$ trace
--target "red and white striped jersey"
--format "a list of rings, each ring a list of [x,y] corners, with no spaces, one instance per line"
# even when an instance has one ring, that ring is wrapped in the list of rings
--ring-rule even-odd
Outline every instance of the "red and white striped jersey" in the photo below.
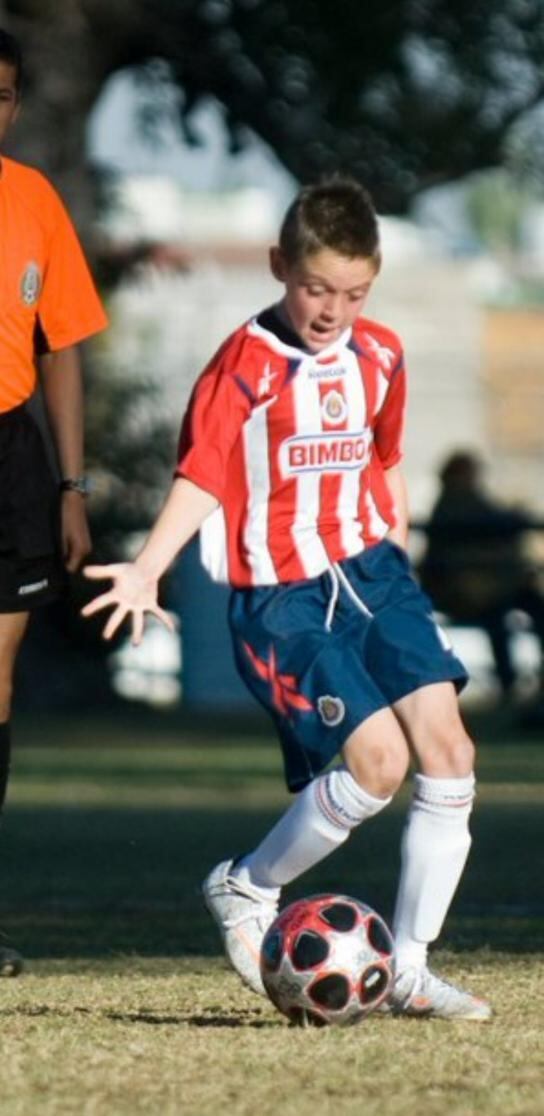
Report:
[[[214,579],[243,587],[306,579],[321,574],[331,563],[356,554],[379,541],[395,523],[395,511],[383,473],[401,460],[401,442],[405,405],[405,375],[402,349],[398,337],[383,325],[361,318],[332,345],[314,355],[280,338],[282,334],[264,326],[271,318],[270,311],[240,327],[222,346],[196,383],[181,429],[177,472],[217,497],[221,505],[200,528],[202,561]]]

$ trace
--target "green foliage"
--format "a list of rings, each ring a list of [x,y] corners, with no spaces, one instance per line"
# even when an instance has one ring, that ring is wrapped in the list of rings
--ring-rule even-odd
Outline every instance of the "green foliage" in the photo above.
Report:
[[[89,507],[95,551],[101,561],[118,560],[126,557],[126,548],[132,536],[146,532],[154,519],[173,469],[175,441],[174,423],[166,419],[160,409],[160,384],[143,373],[131,375],[119,374],[112,351],[107,351],[103,358],[94,359],[86,374],[86,451],[87,466],[94,485]]]
[[[466,204],[467,214],[474,230],[481,242],[489,249],[499,254],[512,254],[519,250],[521,241],[523,218],[532,199],[526,188],[519,184],[508,171],[503,169],[477,176],[471,183],[467,192]]]
[[[10,0],[9,23],[22,37],[28,51],[28,108],[21,126],[25,144],[34,149],[42,166],[65,176],[69,190],[75,156],[82,153],[84,118],[108,76],[125,67],[138,66],[150,94],[144,124],[148,132],[162,113],[178,112],[187,140],[199,143],[191,124],[191,111],[200,98],[213,94],[223,106],[234,152],[242,146],[248,125],[269,143],[297,179],[306,180],[334,169],[348,170],[364,179],[375,194],[380,211],[403,212],[416,191],[501,162],[503,140],[512,122],[541,102],[544,47],[544,7],[536,0],[416,0],[397,0],[393,3],[317,0],[140,0],[72,0],[72,18],[55,21],[55,34],[46,33],[50,26],[49,5]],[[164,92],[164,70],[156,60],[168,63],[167,73],[181,92],[177,100]]]
[[[493,296],[493,301],[498,305],[542,308],[544,304],[544,280],[535,269],[527,266],[525,255],[532,248],[528,240],[531,226],[543,204],[542,184],[534,173],[540,156],[535,153],[532,163],[522,163],[520,148],[517,163],[513,158],[505,168],[484,172],[469,179],[465,195],[465,204],[467,217],[480,244],[499,260],[504,270],[505,278],[502,290]]]
[[[541,102],[535,109],[524,114],[520,120],[511,128],[506,138],[504,149],[505,164],[517,185],[525,189],[533,197],[540,200],[544,199],[544,106]]]

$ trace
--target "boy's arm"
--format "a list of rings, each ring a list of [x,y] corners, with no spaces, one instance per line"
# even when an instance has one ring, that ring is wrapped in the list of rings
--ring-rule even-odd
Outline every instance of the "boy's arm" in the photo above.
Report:
[[[45,405],[62,478],[79,478],[83,471],[83,390],[79,355],[75,345],[42,355],[40,359],[40,377]],[[83,496],[75,491],[64,491],[61,498],[61,524],[63,555],[68,572],[75,572],[91,549],[91,543]]]
[[[172,630],[174,625],[167,613],[159,607],[157,600],[159,579],[177,554],[196,532],[207,517],[218,505],[218,499],[183,476],[179,477],[174,482],[161,511],[141,551],[133,562],[86,567],[84,571],[88,578],[98,580],[109,578],[113,581],[111,589],[96,598],[83,608],[82,615],[87,617],[104,608],[115,607],[103,630],[104,638],[110,639],[127,616],[131,614],[133,643],[139,644],[143,633],[145,612],[151,612]]]
[[[391,528],[386,537],[406,550],[408,533],[408,500],[405,479],[400,465],[395,465],[384,472],[385,480],[393,501],[396,517],[395,527]]]

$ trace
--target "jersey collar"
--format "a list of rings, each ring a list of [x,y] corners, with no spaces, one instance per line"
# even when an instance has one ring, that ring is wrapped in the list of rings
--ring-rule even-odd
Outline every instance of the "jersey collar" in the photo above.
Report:
[[[327,361],[335,357],[337,353],[349,345],[352,335],[351,327],[344,331],[334,342],[315,353],[311,352],[300,344],[290,343],[280,337],[275,331],[260,324],[259,315],[248,321],[248,331],[254,336],[260,337],[266,341],[267,345],[279,354],[292,358],[308,360],[313,359],[317,362]],[[281,328],[282,322],[279,318],[278,322],[281,332],[285,333]],[[267,321],[271,320],[267,316]]]

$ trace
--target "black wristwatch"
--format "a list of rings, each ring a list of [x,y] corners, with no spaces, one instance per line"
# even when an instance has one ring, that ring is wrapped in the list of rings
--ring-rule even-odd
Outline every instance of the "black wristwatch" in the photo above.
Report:
[[[76,492],[83,496],[88,495],[90,488],[89,481],[86,476],[82,475],[83,476],[63,478],[60,482],[59,487],[61,492],[70,491]]]

